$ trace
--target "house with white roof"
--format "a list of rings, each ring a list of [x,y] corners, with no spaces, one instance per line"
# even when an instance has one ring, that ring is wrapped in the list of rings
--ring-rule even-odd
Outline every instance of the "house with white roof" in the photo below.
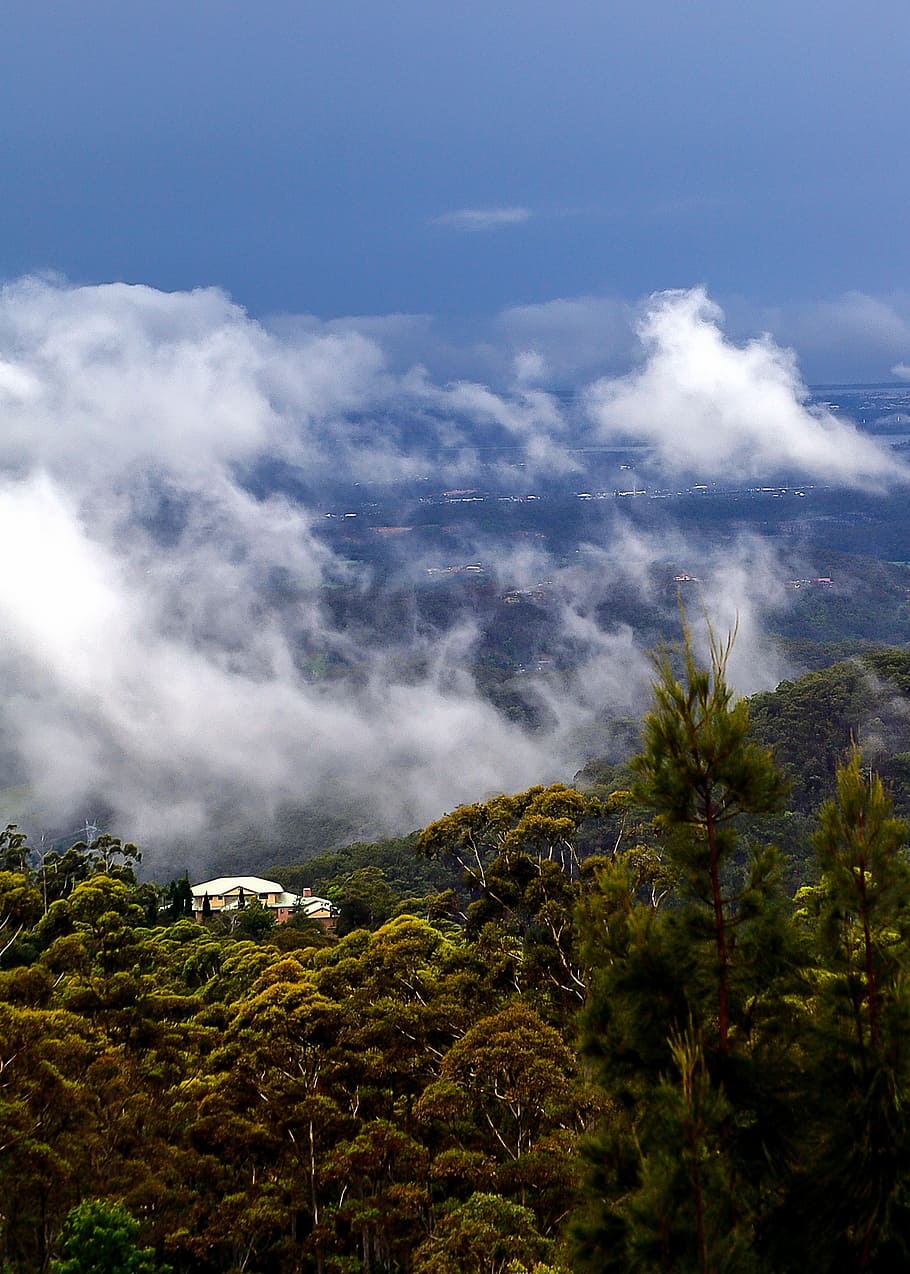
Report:
[[[197,921],[202,919],[206,896],[211,914],[237,910],[255,900],[273,912],[276,923],[285,923],[295,914],[301,914],[320,921],[326,929],[333,929],[338,910],[329,900],[313,896],[311,890],[305,888],[300,895],[285,891],[281,884],[253,876],[229,876],[202,882],[191,887],[194,915]]]

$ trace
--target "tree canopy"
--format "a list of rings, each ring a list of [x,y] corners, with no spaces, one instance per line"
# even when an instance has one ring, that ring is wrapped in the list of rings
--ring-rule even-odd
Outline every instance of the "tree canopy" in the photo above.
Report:
[[[787,759],[799,750],[768,736],[768,699],[744,703],[727,681],[728,642],[710,642],[706,664],[685,644],[659,657],[640,753],[627,764],[589,769],[590,786],[541,785],[455,808],[409,838],[323,856],[292,888],[321,883],[346,920],[335,935],[298,916],[280,927],[252,895],[227,926],[217,916],[187,917],[185,876],[160,887],[135,879],[139,851],[110,837],[41,857],[14,826],[0,836],[0,1262],[5,1274],[108,1272],[198,1274],[423,1274],[431,1270],[524,1274],[753,1271],[757,1274],[890,1274],[910,1257],[910,883],[905,826],[868,752],[843,748],[817,812],[790,808],[809,788]],[[902,662],[888,657],[893,695],[901,693]],[[772,841],[781,827],[792,837],[778,852]]]

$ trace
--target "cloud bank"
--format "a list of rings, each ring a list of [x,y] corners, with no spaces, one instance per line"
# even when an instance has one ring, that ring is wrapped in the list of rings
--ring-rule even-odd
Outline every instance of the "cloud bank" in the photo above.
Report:
[[[701,292],[664,294],[646,309],[638,369],[591,386],[589,420],[542,387],[534,337],[553,314],[511,311],[513,383],[500,391],[468,378],[439,383],[419,363],[392,373],[384,350],[382,321],[258,323],[217,289],[167,295],[144,286],[77,287],[28,278],[0,290],[0,621],[6,781],[28,784],[37,819],[67,818],[95,799],[111,809],[120,833],[161,846],[202,836],[213,811],[232,803],[264,819],[286,803],[366,801],[377,827],[406,830],[465,800],[572,773],[585,759],[585,735],[609,712],[638,713],[649,669],[628,625],[610,623],[606,603],[617,581],[647,596],[653,563],[688,549],[612,527],[612,551],[596,544],[602,588],[540,554],[488,545],[491,572],[505,589],[552,576],[558,615],[552,645],[572,652],[572,670],[562,681],[532,686],[547,727],[534,733],[494,710],[466,672],[479,635],[473,619],[454,614],[447,635],[401,632],[396,649],[379,649],[331,618],[325,585],[363,586],[363,575],[321,536],[325,491],[360,481],[449,483],[477,471],[522,482],[573,470],[576,450],[623,431],[648,444],[664,467],[698,466],[719,474],[786,465],[849,484],[903,479],[895,460],[845,424],[809,410],[792,358],[764,337],[741,347],[724,339],[718,312]],[[712,612],[741,614],[744,690],[768,683],[783,670],[757,661],[764,595],[773,596],[774,563],[746,544],[712,566]],[[313,682],[301,652],[347,663],[358,675]],[[263,465],[282,465],[296,480],[294,499],[251,479]],[[488,456],[491,439],[510,459],[500,472]],[[578,315],[562,308],[557,324],[570,331]]]
[[[135,836],[166,838],[197,833],[214,807],[235,797],[265,811],[283,801],[306,800],[329,787],[375,801],[377,824],[405,819],[405,827],[488,786],[520,787],[546,768],[540,747],[499,717],[458,671],[465,651],[437,652],[435,665],[417,684],[395,684],[375,655],[356,685],[310,686],[295,659],[300,644],[348,654],[349,636],[326,621],[318,587],[347,569],[314,534],[315,511],[305,502],[251,495],[239,476],[262,457],[292,465],[312,492],[331,477],[404,477],[426,461],[406,452],[388,410],[391,399],[431,410],[468,410],[535,446],[538,404],[502,402],[489,391],[428,386],[419,375],[393,388],[385,374],[380,346],[356,332],[317,332],[278,341],[217,291],[167,295],[142,287],[74,288],[28,279],[0,295],[0,404],[5,426],[0,444],[0,524],[7,550],[0,560],[1,675],[5,691],[8,744],[40,810],[50,818],[94,794],[104,799]],[[277,570],[292,582],[300,603],[279,609],[271,604],[266,584]]]

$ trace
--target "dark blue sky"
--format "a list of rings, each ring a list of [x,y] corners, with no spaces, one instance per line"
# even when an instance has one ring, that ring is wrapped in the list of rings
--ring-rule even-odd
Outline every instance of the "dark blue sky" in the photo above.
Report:
[[[831,301],[850,290],[888,299],[907,291],[910,265],[907,84],[910,61],[910,11],[903,0],[864,6],[832,0],[766,0],[756,5],[670,0],[463,0],[446,6],[427,0],[180,0],[59,0],[6,0],[0,20],[0,162],[4,178],[0,214],[0,277],[51,268],[80,283],[124,278],[171,290],[218,283],[254,313],[311,311],[325,316],[406,311],[446,316],[492,314],[505,307],[587,294],[636,299],[653,290],[701,283],[750,322],[780,306],[793,330],[796,310]],[[464,209],[492,214],[465,228]]]

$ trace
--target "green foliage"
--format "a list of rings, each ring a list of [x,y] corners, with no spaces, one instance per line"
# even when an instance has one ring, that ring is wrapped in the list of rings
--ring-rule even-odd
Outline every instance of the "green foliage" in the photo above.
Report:
[[[238,904],[238,910],[231,915],[231,929],[238,937],[256,940],[261,940],[271,935],[276,926],[274,914],[272,910],[262,904],[258,898],[252,897],[248,904],[244,901]]]
[[[332,888],[354,873],[367,867],[382,870],[387,885],[397,897],[422,896],[440,891],[455,883],[450,873],[440,864],[417,855],[416,850],[416,835],[384,840],[374,843],[356,842],[335,851],[320,854],[308,859],[305,863],[276,865],[266,873],[282,880],[288,890],[300,893],[307,886],[318,896],[329,896]]]
[[[397,896],[387,882],[382,867],[369,866],[360,868],[340,878],[329,887],[328,896],[338,908],[337,933],[342,936],[358,928],[376,928],[390,918],[395,908]]]
[[[565,1019],[576,1010],[584,997],[584,983],[575,956],[574,906],[581,892],[581,861],[577,846],[582,829],[599,823],[621,798],[612,796],[605,801],[562,784],[537,786],[512,796],[500,795],[485,803],[461,807],[426,827],[418,836],[418,850],[429,857],[447,859],[460,867],[463,886],[474,896],[465,913],[467,934],[479,939],[488,925],[520,942],[517,952],[522,987],[537,992],[541,1006],[553,1017]]]
[[[792,949],[773,851],[751,849],[745,874],[738,871],[738,832],[744,818],[776,811],[787,788],[767,752],[749,739],[748,706],[734,695],[725,678],[731,643],[710,642],[710,667],[698,665],[686,630],[682,681],[665,655],[658,660],[652,708],[644,722],[642,753],[631,763],[637,779],[633,798],[653,811],[673,885],[672,902],[658,909],[640,896],[631,855],[597,867],[580,913],[591,984],[583,1016],[583,1047],[591,1059],[608,1102],[609,1118],[588,1148],[590,1205],[577,1221],[581,1267],[614,1271],[751,1269],[762,1200],[773,1191],[775,1156],[781,1152],[779,1110],[786,1084],[776,1052],[788,1039],[789,1023],[779,1010],[792,980]]]
[[[431,824],[420,833],[417,843],[418,852],[430,858],[449,858],[458,864],[470,884],[484,886],[487,866],[495,860],[519,852],[539,860],[555,861],[567,874],[578,868],[575,842],[582,823],[602,815],[603,807],[599,799],[562,784],[554,784],[548,787],[537,786],[512,796],[500,795],[485,803],[461,807]]]
[[[780,1222],[783,1228],[798,1211],[806,1217],[797,1249],[826,1269],[892,1270],[910,1260],[910,1121],[906,1115],[910,1083],[910,871],[906,857],[907,826],[893,816],[892,806],[879,778],[865,768],[857,749],[837,775],[837,798],[824,804],[814,842],[820,870],[820,884],[798,895],[799,917],[811,942],[811,1017],[799,1086],[803,1136],[800,1156],[792,1165],[791,1194]]]
[[[8,824],[4,829],[0,830],[0,870],[28,874],[30,861],[30,855],[27,845],[27,836],[20,832],[16,824]]]
[[[413,1266],[414,1274],[438,1274],[442,1270],[455,1274],[505,1274],[526,1268],[531,1261],[539,1271],[538,1259],[547,1254],[550,1247],[537,1232],[532,1211],[494,1194],[474,1193],[465,1201],[451,1207],[437,1225],[432,1236],[416,1250]]]
[[[198,923],[187,915],[189,880],[173,880],[159,923],[156,887],[135,882],[125,847],[111,837],[38,861],[12,827],[0,839],[0,1117],[0,1251],[15,1274],[89,1269],[154,1271],[163,1256],[182,1274],[488,1271],[493,1274],[728,1270],[759,1274],[889,1273],[910,1261],[910,890],[903,824],[892,815],[889,789],[853,754],[811,838],[800,797],[781,813],[786,786],[769,761],[770,738],[751,739],[750,712],[726,683],[727,644],[713,644],[707,669],[686,648],[679,662],[660,661],[641,754],[631,766],[588,767],[580,789],[555,784],[460,807],[411,838],[322,855],[312,874],[285,883],[338,898],[348,932],[336,938],[300,916],[280,927],[249,893],[242,909]],[[888,653],[867,664],[830,723],[840,730],[876,679],[892,698],[910,688],[903,655]],[[810,885],[789,905],[770,840],[783,829]],[[862,729],[900,742],[901,702],[878,698]],[[571,1216],[577,1249],[567,1260]]]
[[[736,696],[726,680],[726,666],[734,637],[721,646],[711,634],[710,667],[700,667],[695,659],[689,634],[686,630],[684,656],[685,679],[679,682],[666,653],[657,660],[657,676],[652,686],[654,703],[643,724],[643,751],[631,764],[639,780],[635,795],[643,805],[656,810],[660,824],[670,831],[696,832],[694,837],[686,835],[679,840],[682,865],[687,867],[689,847],[693,854],[691,885],[696,891],[703,887],[703,858],[699,858],[696,842],[708,839],[712,831],[720,834],[735,819],[745,814],[769,814],[780,808],[788,786],[772,764],[770,752],[751,741],[749,705]]]
[[[2,870],[0,874],[0,964],[26,928],[34,923],[41,914],[41,897],[37,890],[30,884],[28,876],[20,871]]]
[[[96,1200],[85,1200],[71,1210],[66,1219],[59,1241],[60,1256],[51,1263],[51,1274],[160,1274],[165,1274],[166,1268],[156,1263],[151,1248],[139,1248],[136,1242],[139,1226],[123,1205]]]
[[[684,682],[678,681],[667,654],[659,658],[653,688],[654,706],[644,720],[642,753],[631,762],[638,779],[634,795],[639,802],[656,811],[656,823],[666,834],[666,851],[693,934],[701,928],[714,970],[706,970],[706,981],[715,983],[717,1045],[722,1055],[727,1053],[735,943],[739,927],[765,910],[777,883],[775,858],[767,852],[752,851],[746,881],[731,886],[726,879],[737,842],[737,823],[745,815],[771,814],[780,808],[788,785],[774,766],[769,752],[749,740],[749,705],[736,697],[726,679],[726,666],[734,637],[721,646],[711,633],[709,669],[697,665],[688,629],[684,629]],[[697,969],[705,969],[705,956],[697,940],[688,944]],[[707,1029],[708,1021],[693,1003],[690,1009]]]
[[[190,918],[193,914],[193,900],[191,887],[188,877],[185,875],[177,879],[172,880],[167,887],[167,907],[169,918],[173,923],[183,918]]]
[[[817,893],[819,934],[827,967],[836,973],[849,1002],[849,1017],[857,1024],[859,1047],[878,1047],[884,996],[895,986],[907,956],[907,940],[910,935],[910,869],[901,851],[907,840],[907,825],[893,816],[892,805],[877,774],[863,772],[861,754],[856,750],[837,776],[837,799],[824,803],[814,843],[821,875],[821,886]]]
[[[804,814],[813,813],[834,786],[839,764],[854,742],[861,747],[869,762],[875,765],[892,789],[900,813],[910,813],[910,772],[900,759],[910,753],[910,731],[904,706],[910,687],[910,651],[888,649],[868,652],[859,657],[781,684],[775,691],[754,696],[749,707],[757,740],[773,747],[775,758],[792,782],[790,808]]]
[[[575,1082],[575,1060],[558,1032],[544,1023],[535,1012],[517,1003],[499,1013],[481,1020],[450,1048],[441,1067],[441,1075],[461,1088],[479,1108],[483,1120],[490,1126],[502,1151],[515,1162],[532,1152],[543,1135],[575,1127],[581,1112],[580,1091]]]

